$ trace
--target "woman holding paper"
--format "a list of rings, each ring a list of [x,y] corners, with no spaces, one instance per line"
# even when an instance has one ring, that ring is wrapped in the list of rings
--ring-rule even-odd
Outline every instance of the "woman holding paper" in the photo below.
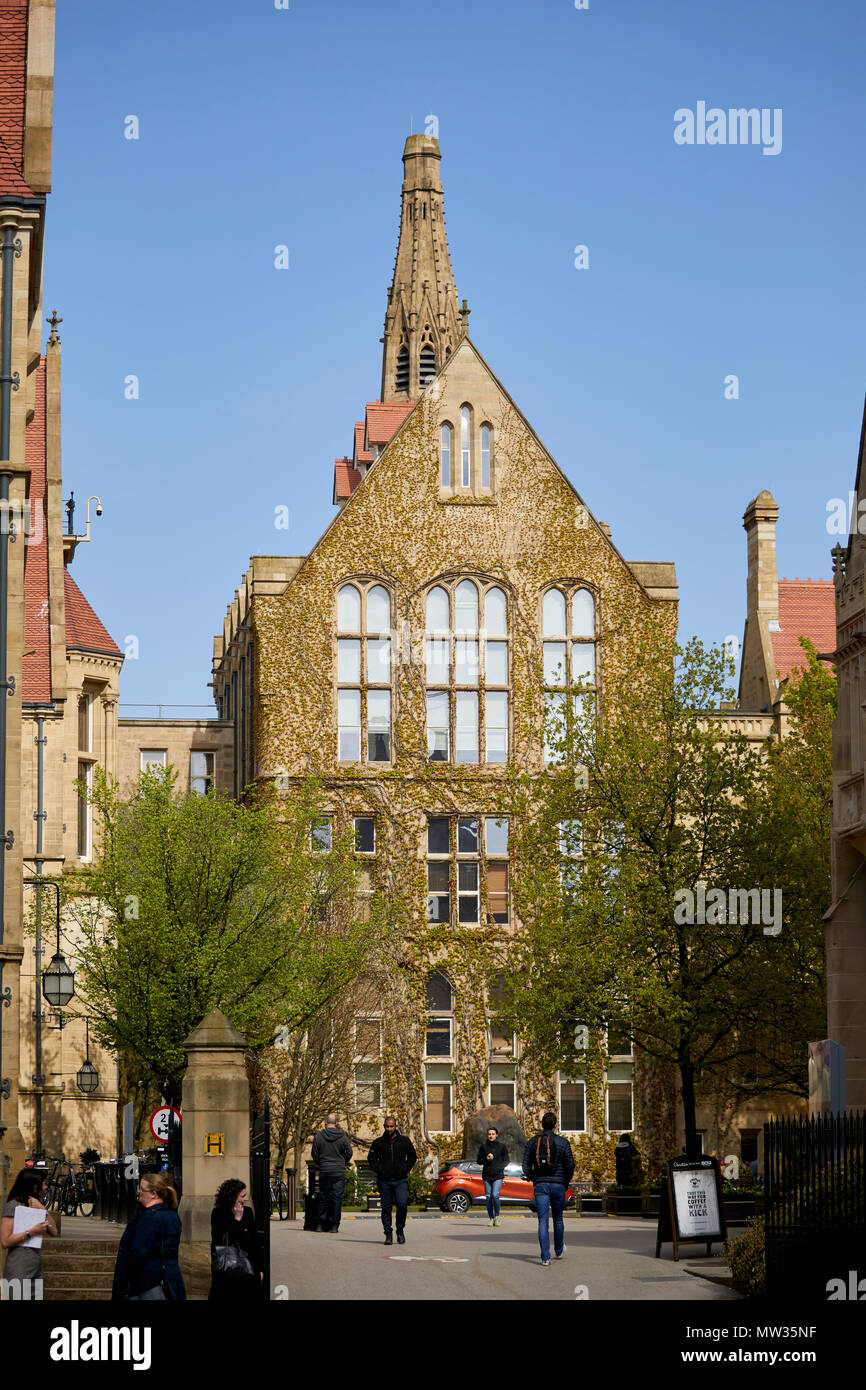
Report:
[[[34,1281],[42,1281],[41,1240],[45,1235],[58,1236],[54,1220],[44,1207],[44,1199],[47,1189],[47,1181],[44,1171],[26,1167],[18,1175],[8,1195],[7,1202],[0,1217],[0,1244],[7,1252],[4,1280],[21,1280],[17,1296],[24,1299],[35,1299],[41,1297],[41,1289]]]

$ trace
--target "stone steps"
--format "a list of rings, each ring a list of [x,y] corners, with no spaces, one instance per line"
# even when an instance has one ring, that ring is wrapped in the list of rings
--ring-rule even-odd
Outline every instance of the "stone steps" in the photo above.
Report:
[[[42,1255],[44,1288],[43,1296],[45,1301],[110,1301],[118,1244],[117,1240],[66,1239],[62,1237],[43,1245]]]

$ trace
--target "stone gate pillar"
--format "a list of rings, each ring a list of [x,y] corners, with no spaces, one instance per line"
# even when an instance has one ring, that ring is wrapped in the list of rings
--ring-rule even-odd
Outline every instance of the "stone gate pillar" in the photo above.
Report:
[[[182,1227],[180,1261],[188,1298],[205,1298],[210,1288],[210,1219],[217,1187],[228,1178],[239,1178],[248,1188],[250,1177],[249,1120],[249,1088],[245,1064],[246,1042],[220,1010],[214,1009],[202,1021],[184,1042],[189,1064],[182,1084],[182,1115],[183,1193],[180,1208]]]

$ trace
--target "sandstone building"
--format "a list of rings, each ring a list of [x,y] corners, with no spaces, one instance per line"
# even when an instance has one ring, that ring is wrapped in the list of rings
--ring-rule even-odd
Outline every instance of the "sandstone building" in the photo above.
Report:
[[[403,950],[422,1024],[410,1036],[393,1031],[394,1000],[361,1024],[355,1083],[374,1113],[398,1104],[414,1131],[442,1153],[454,1153],[465,1116],[484,1103],[507,1103],[529,1124],[553,1100],[578,1149],[591,1132],[634,1127],[634,1068],[630,1046],[612,1061],[605,1080],[603,1110],[591,1121],[584,1076],[537,1078],[523,1064],[519,1039],[492,1034],[497,959],[515,926],[510,897],[509,825],[497,812],[509,764],[541,771],[545,755],[536,733],[543,696],[562,697],[570,683],[588,675],[599,693],[628,669],[630,633],[661,616],[675,627],[676,579],[672,563],[626,560],[561,471],[468,334],[469,309],[457,299],[445,232],[439,146],[429,135],[406,140],[397,256],[386,308],[380,398],[367,403],[348,452],[334,463],[335,518],[307,557],[254,556],[214,646],[213,686],[220,716],[235,727],[234,786],[273,783],[281,790],[311,772],[323,778],[337,826],[353,822],[365,871],[384,886],[398,865],[410,897]]]
[[[833,736],[832,904],[824,920],[828,985],[828,1038],[846,1048],[846,1104],[852,1110],[866,1109],[866,868],[866,740],[864,736],[864,696],[866,685],[866,539],[862,533],[861,499],[866,491],[866,413],[864,409],[853,499],[854,505],[847,545],[837,544],[833,551],[836,607],[835,657],[839,684],[838,710]]]

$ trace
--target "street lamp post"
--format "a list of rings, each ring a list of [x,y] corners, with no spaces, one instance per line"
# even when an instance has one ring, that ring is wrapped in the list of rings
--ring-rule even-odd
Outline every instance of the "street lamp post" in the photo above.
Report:
[[[35,957],[37,979],[40,974],[42,962],[42,890],[46,887],[53,888],[57,895],[56,935],[56,952],[49,965],[42,974],[42,993],[49,1004],[58,1009],[66,1005],[74,995],[74,976],[61,952],[60,933],[60,886],[40,873],[35,877],[26,878],[24,882],[37,888],[37,899]],[[37,994],[35,1017],[36,1022],[35,1039],[36,1049],[34,1082],[36,1107],[36,1152],[39,1157],[42,1152],[42,1096],[46,1081],[43,1071],[42,1044],[42,1025],[43,1017],[40,999]],[[40,872],[44,861],[41,851],[41,834],[37,858]],[[61,1014],[59,1028],[63,1027],[64,1020]],[[38,832],[41,832],[41,820],[38,824]]]

